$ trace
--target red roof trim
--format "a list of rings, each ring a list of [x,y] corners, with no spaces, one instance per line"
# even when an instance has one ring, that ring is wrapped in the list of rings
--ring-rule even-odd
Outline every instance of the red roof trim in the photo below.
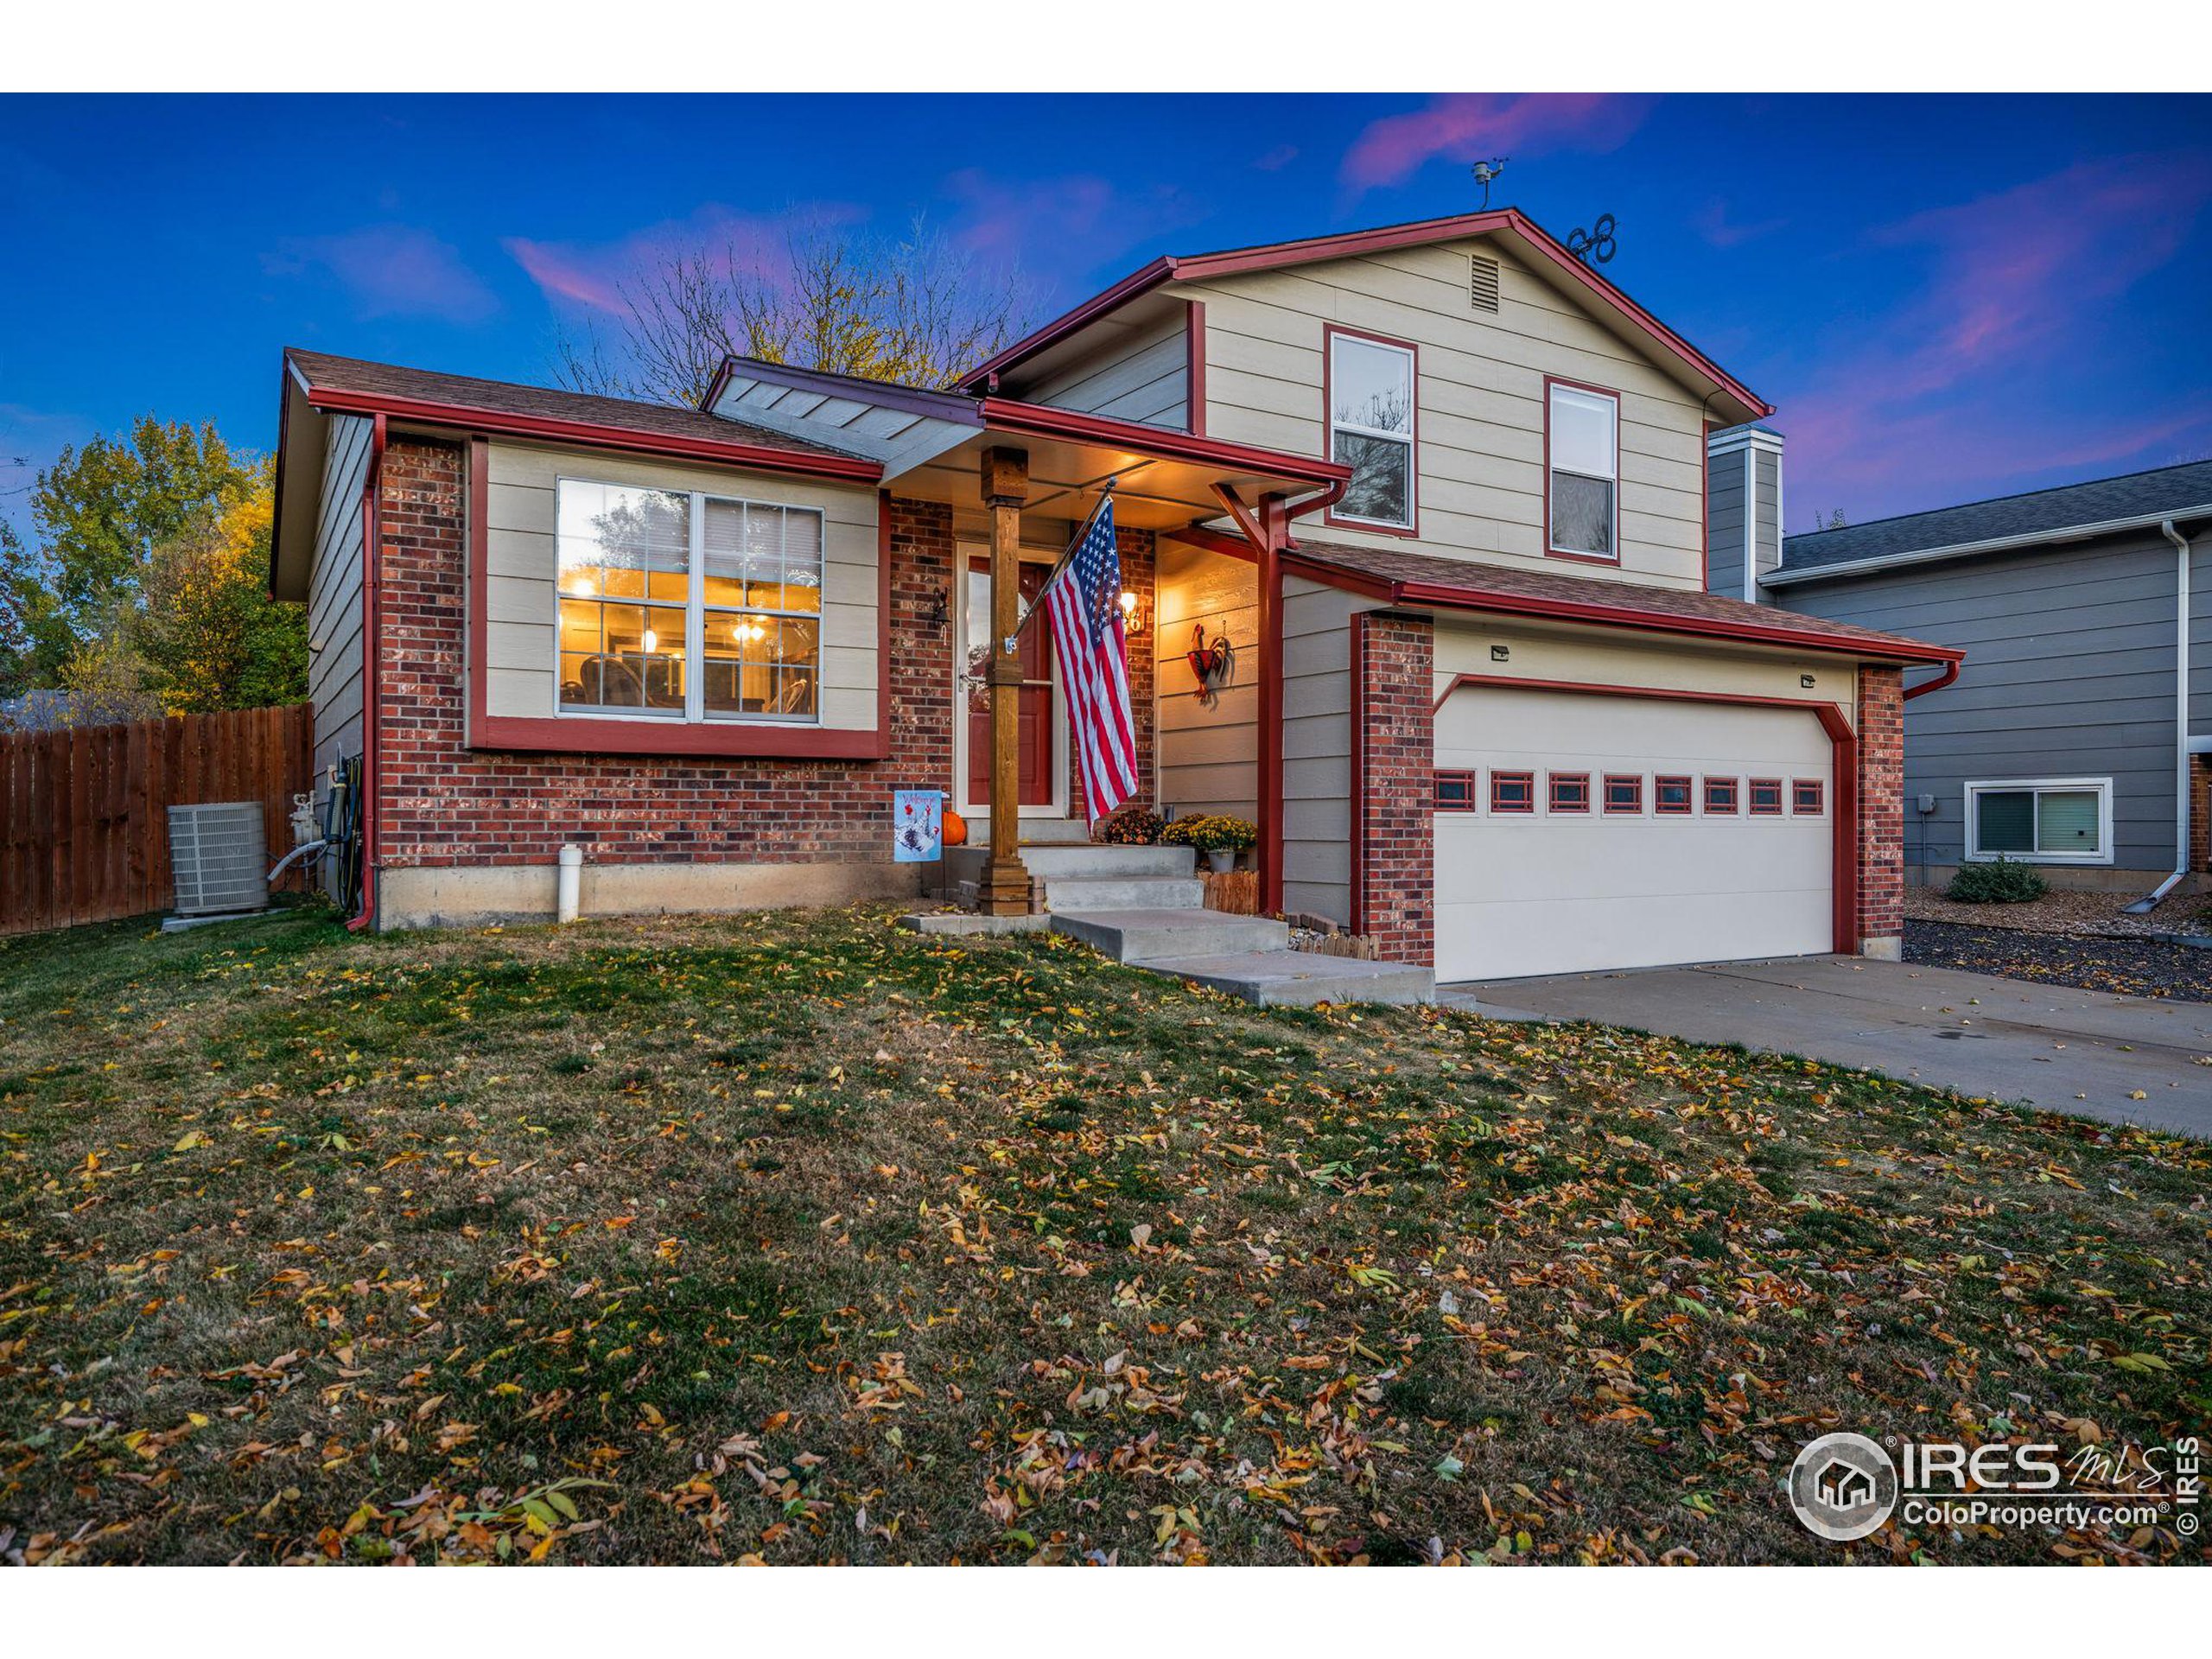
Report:
[[[1612,308],[1675,356],[1765,416],[1775,409],[1582,261],[1516,208],[1505,209],[1193,256],[1162,256],[988,360],[957,383],[970,390],[1074,334],[1084,326],[1171,279],[1198,280],[1422,245],[1505,229],[1522,236],[1599,302]]]
[[[1735,640],[1748,643],[1844,653],[1864,658],[1906,663],[1950,663],[1963,659],[1961,649],[1897,639],[1874,639],[1817,630],[1789,628],[1649,610],[1619,604],[1562,600],[1432,582],[1402,581],[1344,569],[1291,550],[1282,555],[1284,568],[1319,582],[1385,600],[1390,604],[1413,604]]]
[[[761,471],[874,483],[882,477],[879,463],[859,458],[777,448],[741,442],[685,437],[588,422],[531,416],[484,408],[309,385],[307,399],[316,408],[347,413],[383,414],[390,418],[455,428],[496,435],[538,438],[588,447],[721,462]]]

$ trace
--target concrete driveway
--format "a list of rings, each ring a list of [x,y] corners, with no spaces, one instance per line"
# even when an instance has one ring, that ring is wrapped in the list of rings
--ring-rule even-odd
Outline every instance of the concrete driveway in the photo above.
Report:
[[[1492,1015],[1599,1021],[1696,1040],[1797,1054],[1978,1096],[2018,1101],[2117,1122],[2131,1122],[2212,1136],[2212,1005],[2124,996],[1944,969],[1840,956],[1440,986],[1439,1002]]]

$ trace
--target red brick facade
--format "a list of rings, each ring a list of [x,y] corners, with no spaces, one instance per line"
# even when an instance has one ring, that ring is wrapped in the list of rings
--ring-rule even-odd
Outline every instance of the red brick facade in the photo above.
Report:
[[[1371,939],[1384,959],[1426,966],[1434,963],[1433,624],[1426,619],[1370,612],[1353,618],[1351,654],[1354,762],[1353,931]]]
[[[1898,668],[1862,664],[1859,671],[1855,727],[1859,749],[1856,938],[1863,949],[1866,941],[1900,938],[1903,929],[1904,869],[1904,782],[1902,671]]]
[[[892,861],[887,834],[893,789],[950,785],[952,747],[951,625],[931,620],[950,598],[954,542],[949,507],[896,499],[887,504],[891,529],[891,758],[876,762],[520,753],[469,749],[464,727],[467,450],[459,445],[396,438],[385,453],[378,572],[381,628],[378,704],[377,865],[381,868],[552,862],[563,842],[582,842],[589,863]]]
[[[2198,754],[2192,757],[2190,784],[2189,863],[2190,870],[2202,873],[2212,869],[2212,754]]]

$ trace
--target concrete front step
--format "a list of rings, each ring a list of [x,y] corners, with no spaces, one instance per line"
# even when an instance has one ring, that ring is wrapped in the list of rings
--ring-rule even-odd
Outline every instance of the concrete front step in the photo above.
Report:
[[[1062,879],[1126,879],[1143,877],[1192,877],[1195,873],[1195,850],[1186,847],[1128,846],[1075,842],[1023,846],[1021,851],[1023,865],[1032,876],[1045,882]],[[965,846],[946,850],[947,874],[953,882],[979,880],[988,849]]]
[[[1052,878],[1040,882],[1045,908],[1049,912],[1091,912],[1152,909],[1198,910],[1204,904],[1205,883],[1196,877],[1158,876]]]
[[[1407,1006],[1433,1001],[1435,980],[1430,969],[1404,964],[1278,949],[1196,957],[1178,957],[1150,962],[1131,960],[1131,964],[1179,976],[1263,1007],[1310,1007],[1319,1003],[1368,1003]]]
[[[1287,950],[1289,929],[1282,922],[1204,909],[1152,907],[1081,912],[1058,911],[1052,915],[1052,930],[1077,938],[1118,962],[1163,965],[1180,958],[1205,957]]]

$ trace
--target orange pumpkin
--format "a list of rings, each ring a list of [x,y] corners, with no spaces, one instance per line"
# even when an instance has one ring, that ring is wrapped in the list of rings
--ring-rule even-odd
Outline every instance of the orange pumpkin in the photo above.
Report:
[[[966,844],[968,837],[968,827],[964,817],[948,808],[943,811],[941,822],[942,844],[946,847],[957,847]]]

